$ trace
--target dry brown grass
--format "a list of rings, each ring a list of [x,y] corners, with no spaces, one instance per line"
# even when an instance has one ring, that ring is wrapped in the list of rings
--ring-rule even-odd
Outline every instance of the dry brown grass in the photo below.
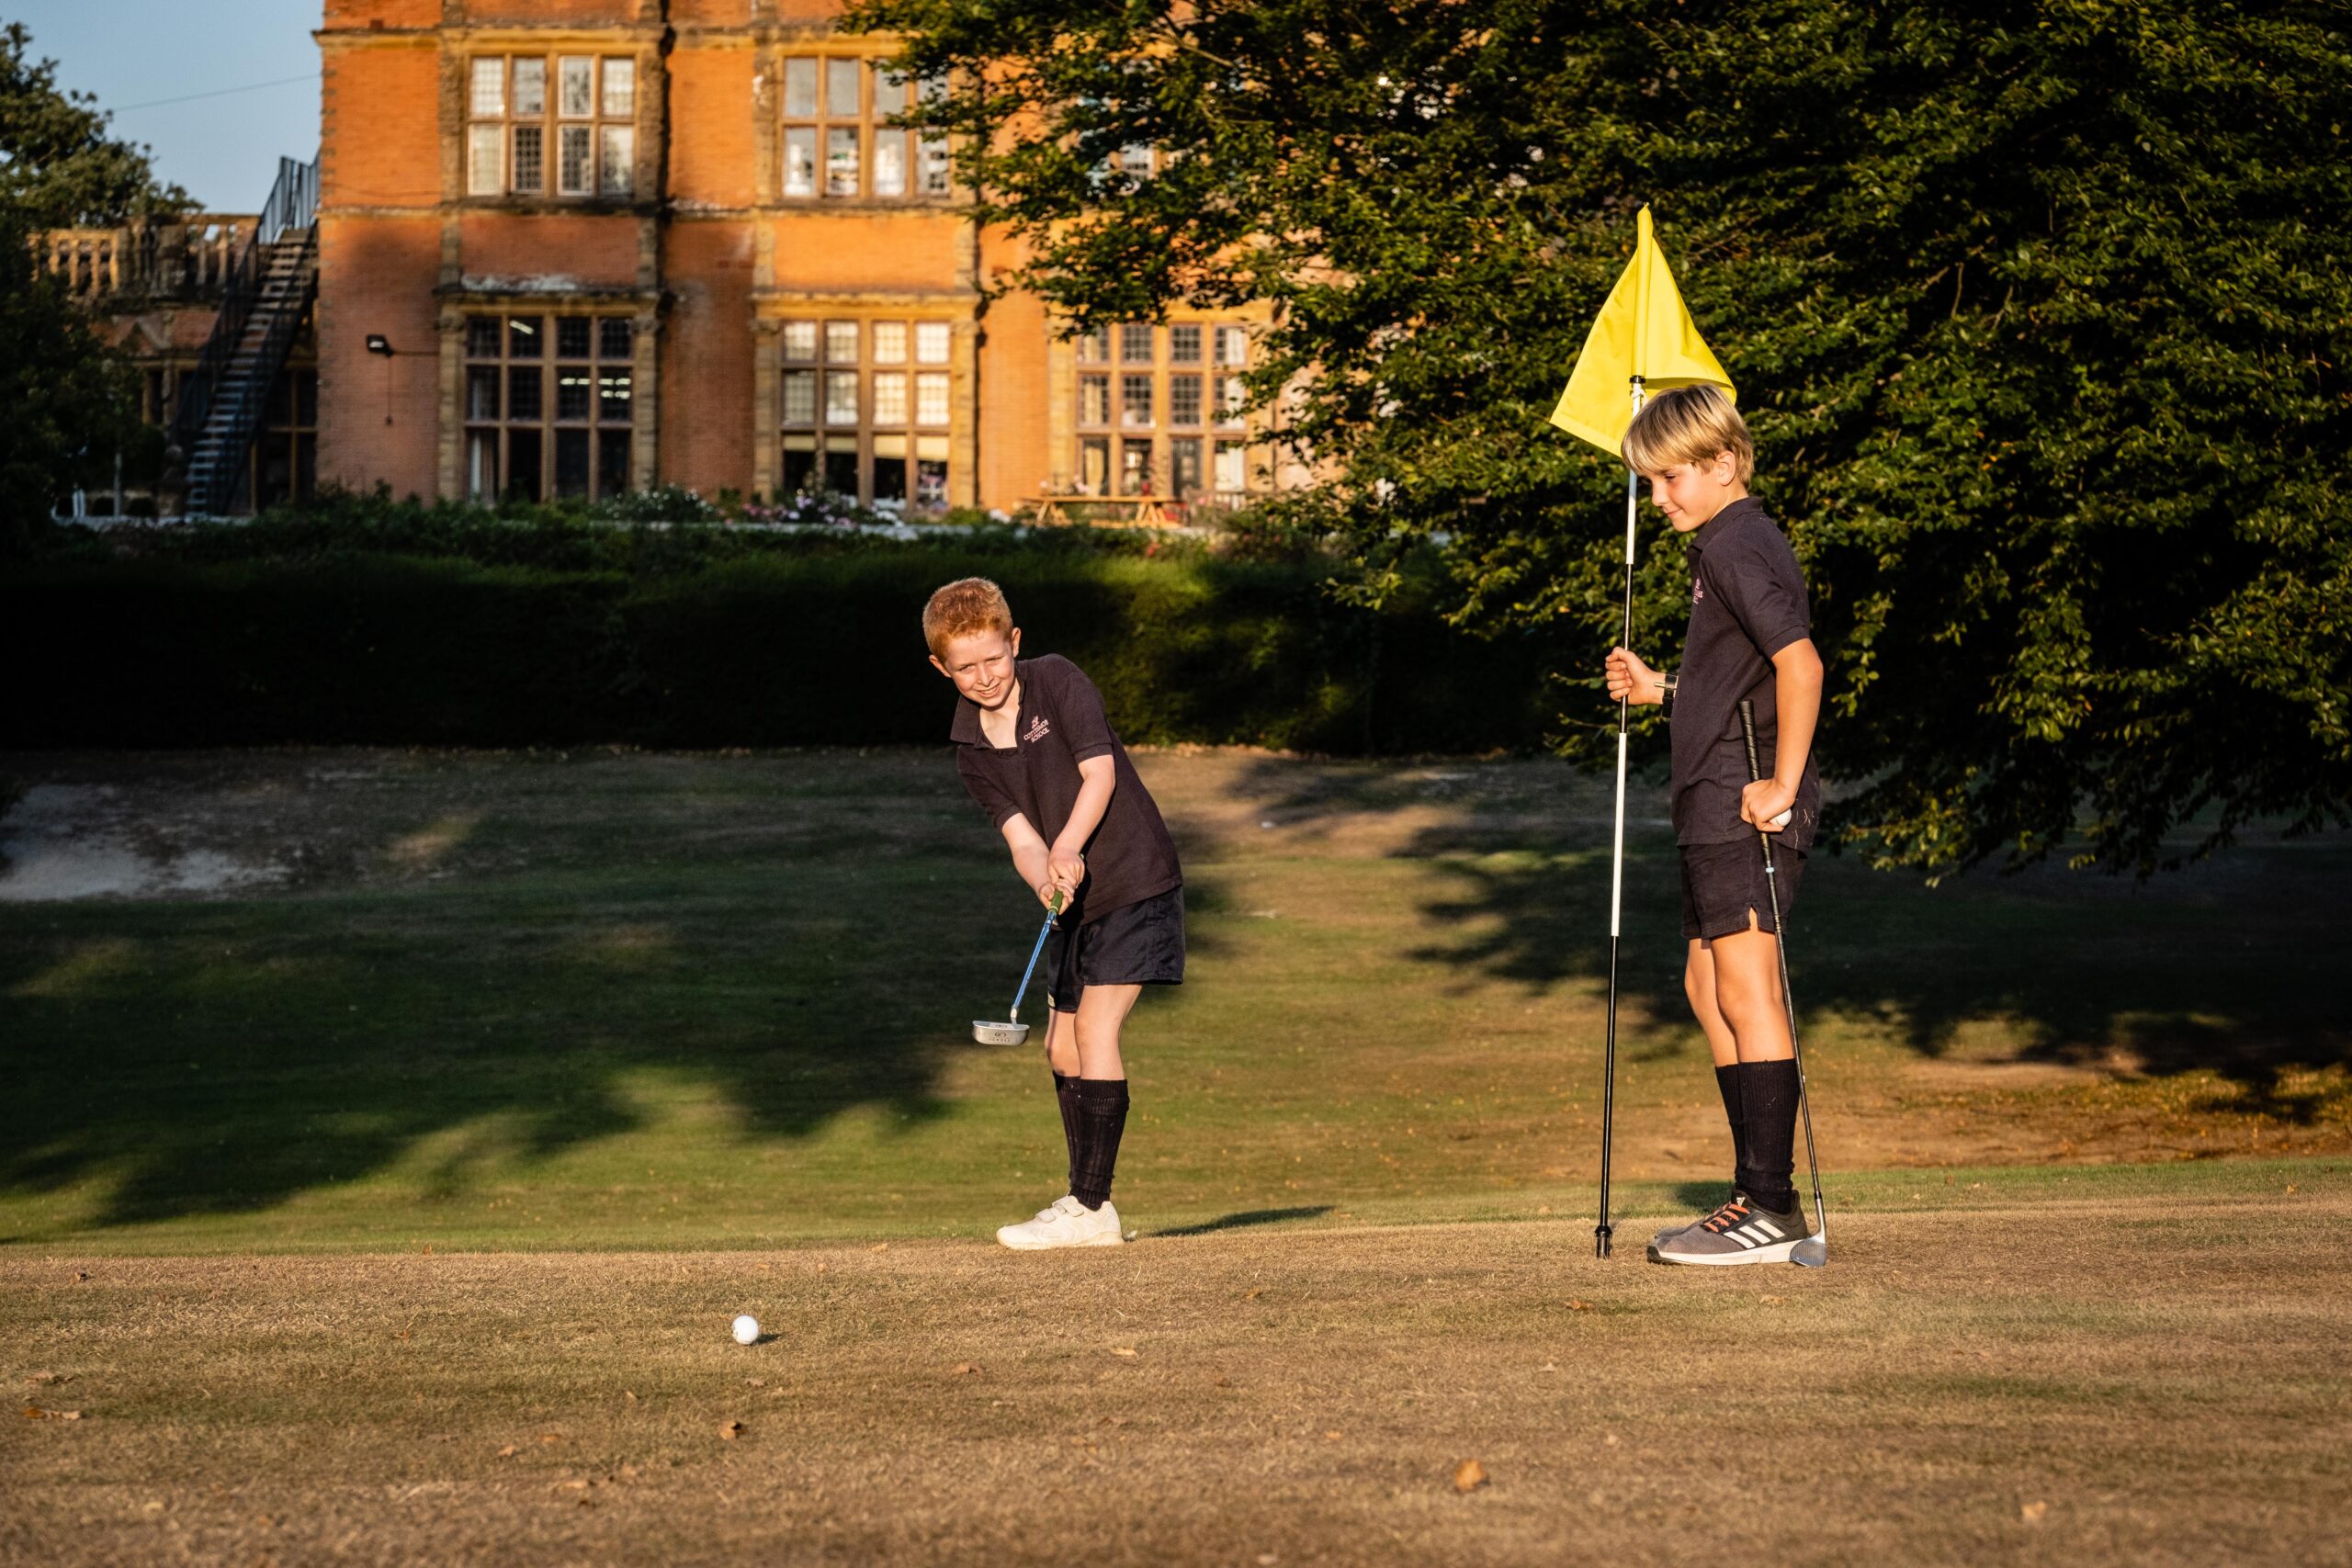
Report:
[[[2352,1328],[2352,1179],[2328,1174],[2274,1198],[2046,1203],[1845,1220],[1831,1269],[1697,1271],[1592,1261],[1581,1222],[1219,1234],[1080,1255],[1012,1256],[969,1242],[758,1254],[147,1258],[0,1256],[0,1341],[20,1404],[84,1413],[77,1422],[10,1416],[0,1438],[0,1558],[28,1562],[1219,1563],[1903,1562],[2343,1563],[2352,1383],[2341,1348]],[[756,1311],[773,1337],[747,1350],[726,1337],[735,1312]],[[1456,1467],[1474,1458],[1492,1482],[1457,1494]]]

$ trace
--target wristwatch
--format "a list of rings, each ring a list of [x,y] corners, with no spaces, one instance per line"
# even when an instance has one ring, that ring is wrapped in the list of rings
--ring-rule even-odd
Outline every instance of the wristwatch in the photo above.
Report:
[[[1660,672],[1657,678],[1661,692],[1661,705],[1670,712],[1677,687],[1677,677],[1670,673]]]

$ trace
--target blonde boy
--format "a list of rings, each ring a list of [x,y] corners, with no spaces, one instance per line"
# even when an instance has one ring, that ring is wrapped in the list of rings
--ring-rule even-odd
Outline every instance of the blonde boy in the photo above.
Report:
[[[1668,674],[1620,647],[1605,661],[1609,694],[1638,704],[1668,704],[1670,714],[1672,814],[1680,856],[1686,992],[1711,1049],[1735,1146],[1734,1192],[1713,1213],[1654,1238],[1648,1256],[1659,1262],[1713,1265],[1782,1262],[1809,1230],[1792,1184],[1792,1145],[1800,1088],[1781,993],[1758,827],[1774,834],[1781,916],[1793,907],[1818,821],[1819,784],[1810,755],[1820,708],[1824,666],[1811,639],[1806,587],[1789,540],[1747,489],[1753,471],[1752,442],[1738,412],[1716,388],[1700,385],[1666,390],[1644,404],[1626,434],[1623,454],[1686,543],[1692,581],[1691,611],[1680,667]],[[1751,783],[1737,710],[1743,698],[1753,703],[1759,758],[1770,773]]]

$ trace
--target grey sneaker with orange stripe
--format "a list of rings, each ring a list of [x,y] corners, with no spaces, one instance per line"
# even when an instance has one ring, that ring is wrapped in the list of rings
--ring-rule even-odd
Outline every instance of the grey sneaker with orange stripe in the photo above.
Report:
[[[1703,1220],[1651,1247],[1650,1259],[1663,1264],[1716,1266],[1790,1262],[1792,1247],[1810,1234],[1800,1201],[1784,1213],[1759,1207],[1744,1193],[1737,1193]]]

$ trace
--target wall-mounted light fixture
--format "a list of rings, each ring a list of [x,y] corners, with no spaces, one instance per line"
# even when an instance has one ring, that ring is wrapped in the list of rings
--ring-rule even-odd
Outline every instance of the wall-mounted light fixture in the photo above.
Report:
[[[392,390],[389,360],[399,354],[385,334],[370,333],[366,336],[366,347],[369,354],[385,357],[387,361],[385,387],[386,392],[386,410],[385,423],[389,426],[394,423],[392,409]]]

